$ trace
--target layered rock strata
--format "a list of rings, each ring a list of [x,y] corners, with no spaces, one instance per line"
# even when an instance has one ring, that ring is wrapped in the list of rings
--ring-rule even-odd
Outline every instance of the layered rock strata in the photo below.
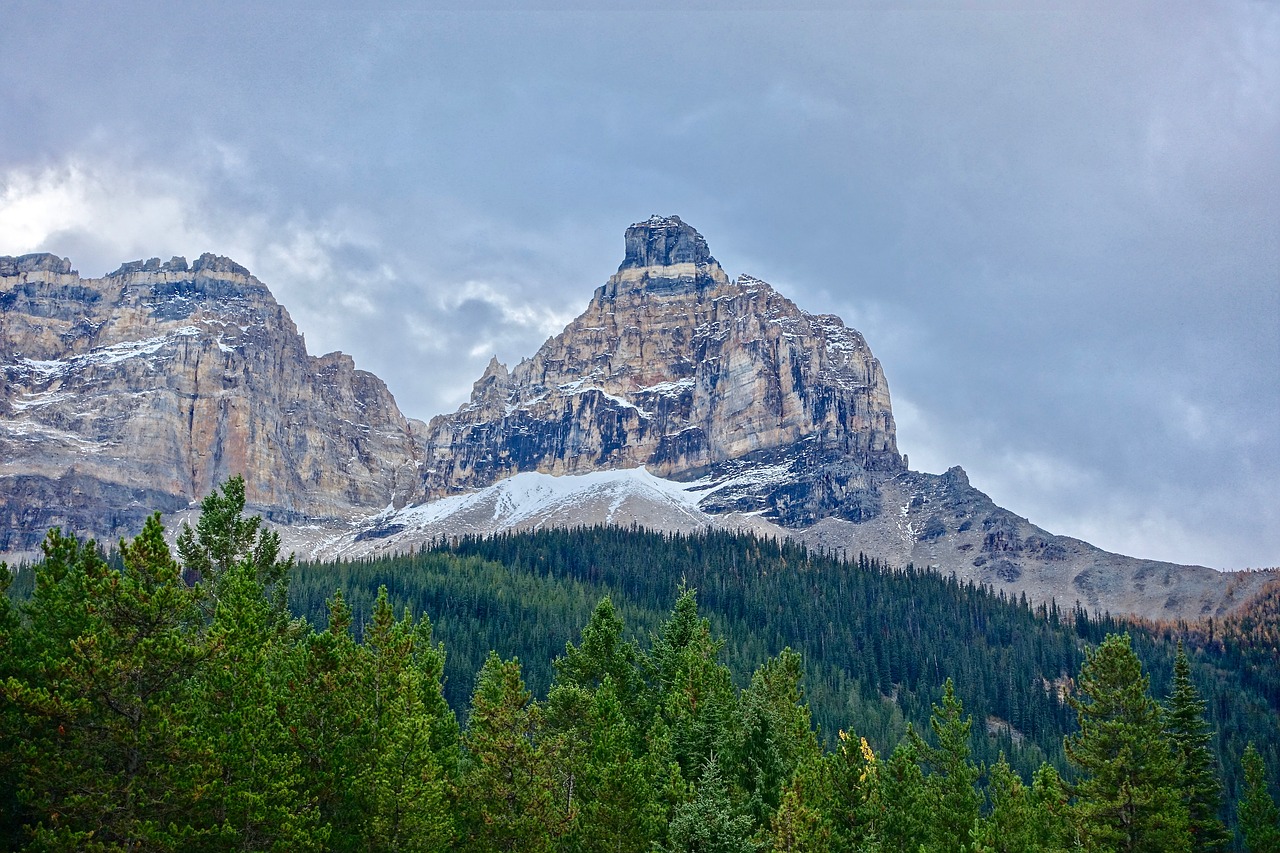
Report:
[[[100,279],[82,279],[64,258],[42,254],[0,258],[0,368],[5,380],[0,402],[0,553],[31,553],[47,527],[55,525],[104,538],[138,531],[146,513],[184,508],[231,474],[244,474],[250,503],[275,521],[336,520],[405,499],[417,484],[419,455],[409,425],[383,382],[340,352],[312,358],[289,315],[262,283],[229,259],[206,254],[190,265],[182,258],[133,262]]]
[[[804,451],[807,461],[800,474],[815,487],[758,495],[758,504],[792,523],[804,523],[854,505],[873,515],[875,504],[871,473],[902,470],[885,376],[862,336],[832,315],[809,315],[761,280],[743,276],[731,281],[711,255],[703,237],[677,217],[655,217],[626,229],[626,256],[617,273],[596,291],[585,312],[511,371],[494,359],[474,387],[470,401],[455,413],[432,419],[426,435],[425,499],[472,490],[526,470],[558,475],[642,466],[662,478],[687,479],[744,459]]]

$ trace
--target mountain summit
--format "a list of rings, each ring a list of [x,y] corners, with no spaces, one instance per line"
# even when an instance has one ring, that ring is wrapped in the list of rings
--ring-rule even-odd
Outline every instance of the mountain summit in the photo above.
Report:
[[[655,217],[626,229],[626,256],[618,272],[596,292],[585,312],[511,371],[494,360],[474,387],[470,401],[455,413],[432,419],[426,434],[424,500],[475,489],[527,470],[556,475],[641,467],[660,477],[689,480],[744,464],[785,464],[794,469],[789,481],[734,491],[733,508],[761,512],[788,525],[806,524],[832,513],[859,520],[879,512],[871,473],[901,471],[886,378],[862,336],[833,316],[805,313],[763,281],[745,275],[730,281],[708,250],[704,237],[676,217]]]
[[[926,567],[1034,600],[1151,617],[1193,617],[1227,612],[1255,595],[1269,573],[1220,574],[1211,569],[1124,557],[1044,530],[989,500],[957,466],[940,475],[911,471],[898,448],[887,380],[863,336],[832,315],[809,314],[759,278],[727,276],[700,233],[676,216],[656,216],[625,229],[623,262],[565,329],[511,369],[492,358],[460,410],[422,423],[404,418],[382,382],[340,353],[311,357],[286,311],[251,273],[225,257],[130,262],[103,279],[81,279],[68,260],[45,254],[0,259],[0,552],[29,556],[51,524],[107,539],[137,532],[147,512],[183,513],[218,480],[243,472],[252,506],[277,524],[286,545],[314,558],[370,555],[414,548],[441,536],[599,522],[674,531],[716,527],[790,537],[830,553],[876,556],[892,565]]]

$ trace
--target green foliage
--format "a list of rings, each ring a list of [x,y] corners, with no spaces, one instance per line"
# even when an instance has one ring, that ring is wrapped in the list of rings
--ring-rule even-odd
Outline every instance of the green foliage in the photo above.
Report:
[[[988,814],[978,822],[974,836],[974,850],[980,853],[1052,853],[1073,849],[1073,835],[1063,813],[1066,799],[1060,780],[1051,766],[1045,765],[1038,773],[1034,784],[1028,788],[1002,757],[990,768],[987,791],[990,807]]]
[[[1097,649],[1088,654],[1079,678],[1079,698],[1072,701],[1077,710],[1080,731],[1066,739],[1067,755],[1083,774],[1075,788],[1074,823],[1086,849],[1113,850],[1119,853],[1189,851],[1191,847],[1187,808],[1178,785],[1180,767],[1163,729],[1162,711],[1148,693],[1148,681],[1127,635],[1109,635]]]
[[[1211,832],[1220,792],[1213,752],[1224,745],[1221,720],[1243,723],[1229,738],[1275,730],[1274,715],[1231,672],[1212,668],[1203,647],[1184,655],[1158,633],[1110,636],[1085,656],[1079,644],[1115,623],[1018,603],[927,574],[817,557],[795,546],[715,533],[686,537],[600,529],[471,540],[397,560],[294,568],[259,519],[245,519],[243,483],[233,479],[207,498],[196,527],[183,527],[175,560],[156,517],[112,559],[54,530],[26,596],[0,596],[0,753],[2,847],[57,850],[538,850],[563,852],[681,850],[1016,851],[1221,849]],[[1260,753],[1247,751],[1239,818],[1251,849],[1274,850],[1279,829]],[[1138,651],[1170,685],[1167,714],[1152,700]],[[1079,665],[1078,694],[1063,707],[1058,688]],[[471,691],[464,730],[452,710],[463,687]],[[1068,753],[1073,785],[1064,783],[1051,759]],[[966,708],[993,725],[976,730]],[[1079,731],[1059,715],[1073,706]],[[284,608],[288,592],[304,619]]]
[[[930,723],[933,745],[917,737],[915,747],[928,771],[925,782],[929,847],[936,850],[952,850],[961,853],[971,848],[971,832],[977,820],[981,798],[975,786],[980,772],[970,759],[971,718],[963,717],[963,705],[956,696],[951,678],[944,683],[943,704],[934,706]]]
[[[1205,705],[1192,681],[1190,665],[1182,644],[1179,641],[1175,662],[1173,685],[1166,708],[1165,730],[1181,768],[1180,779],[1183,799],[1187,805],[1192,847],[1195,851],[1224,851],[1231,840],[1219,815],[1222,807],[1222,788],[1215,758],[1211,749],[1212,733],[1204,717]]]
[[[195,594],[180,581],[178,568],[165,544],[158,516],[152,516],[133,543],[122,543],[123,570],[110,569],[93,547],[51,530],[43,545],[44,557],[31,601],[23,608],[24,628],[12,638],[18,666],[5,682],[3,693],[20,725],[18,789],[34,839],[45,849],[71,849],[100,844],[104,849],[138,844],[169,850],[179,842],[168,825],[183,821],[211,780],[204,760],[208,752],[196,736],[188,700],[189,679],[204,654],[192,632],[198,617]]]
[[[543,713],[524,686],[518,660],[503,661],[492,653],[479,673],[463,744],[467,754],[461,782],[461,803],[464,849],[479,851],[535,851],[551,849],[553,837],[563,829],[563,814],[559,812],[546,752],[539,750],[537,741],[541,733]]]
[[[1243,772],[1245,783],[1244,790],[1238,805],[1238,817],[1246,848],[1251,853],[1277,853],[1280,849],[1280,812],[1269,790],[1265,765],[1254,745],[1249,744],[1242,758]]]
[[[677,809],[670,826],[668,844],[662,849],[670,853],[756,853],[763,846],[754,840],[751,818],[734,807],[729,795],[729,790],[714,756],[710,756],[699,770],[699,780],[694,798]]]

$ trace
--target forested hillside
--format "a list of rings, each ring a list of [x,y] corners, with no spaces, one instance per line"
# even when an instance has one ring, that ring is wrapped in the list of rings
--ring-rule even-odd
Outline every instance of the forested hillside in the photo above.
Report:
[[[455,541],[410,557],[359,564],[293,566],[258,519],[243,517],[244,484],[235,478],[205,501],[198,527],[183,529],[173,554],[156,517],[112,558],[55,530],[46,540],[44,561],[19,575],[24,592],[0,598],[0,824],[7,849],[88,850],[956,851],[1277,849],[1280,821],[1267,776],[1275,767],[1276,721],[1255,656],[1242,676],[1233,633],[1181,647],[1175,625],[1149,630],[1009,601],[929,574],[814,556],[795,546],[733,535],[670,536],[606,528]]]
[[[684,586],[696,590],[699,606],[725,644],[722,656],[741,685],[764,660],[788,647],[802,652],[805,664],[805,691],[822,738],[828,744],[853,723],[878,751],[892,750],[910,722],[923,727],[946,679],[953,679],[959,696],[978,721],[974,755],[989,764],[1003,751],[1013,765],[1028,775],[1046,758],[1066,772],[1063,736],[1075,727],[1075,713],[1065,700],[1082,663],[1086,645],[1127,629],[1159,695],[1170,690],[1178,628],[1134,625],[1107,617],[1093,618],[1075,605],[1032,608],[977,587],[910,568],[897,572],[865,558],[848,561],[817,555],[796,544],[715,531],[694,535],[648,533],[642,530],[600,527],[460,539],[408,557],[298,567],[290,590],[293,609],[322,625],[326,598],[340,587],[362,623],[380,586],[386,585],[395,606],[429,614],[448,651],[446,694],[454,708],[464,709],[477,671],[490,650],[520,658],[531,690],[544,696],[555,673],[552,665],[604,595],[609,595],[637,641],[644,645]],[[1215,644],[1201,643],[1203,632],[1184,627],[1196,687],[1207,696],[1218,756],[1239,756],[1248,740],[1256,742],[1274,767],[1280,738],[1276,696],[1266,673],[1277,669],[1257,664],[1219,631]],[[1227,782],[1234,791],[1239,772],[1231,771]]]

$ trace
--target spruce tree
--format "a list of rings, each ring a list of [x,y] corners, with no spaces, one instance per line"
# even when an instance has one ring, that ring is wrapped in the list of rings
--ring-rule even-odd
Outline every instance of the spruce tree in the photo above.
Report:
[[[462,817],[463,849],[475,851],[550,851],[553,834],[560,829],[555,818],[555,804],[545,756],[537,747],[542,728],[542,711],[525,688],[518,660],[503,661],[492,651],[478,676],[463,744],[466,752],[460,792]]]
[[[963,705],[955,694],[953,681],[949,678],[945,681],[942,705],[934,705],[930,725],[934,746],[917,737],[915,747],[929,772],[924,783],[929,805],[927,812],[928,834],[932,849],[962,852],[970,849],[972,830],[978,818],[981,798],[975,786],[980,774],[979,768],[970,760],[970,738],[972,719],[963,715]]]
[[[1172,690],[1168,700],[1165,717],[1165,730],[1181,766],[1181,787],[1188,809],[1193,851],[1208,853],[1227,850],[1231,838],[1219,816],[1222,805],[1222,788],[1216,761],[1211,748],[1212,733],[1204,717],[1206,707],[1191,679],[1190,666],[1181,640],[1176,653]]]
[[[756,853],[763,846],[752,839],[752,821],[750,816],[737,811],[731,801],[728,788],[713,754],[702,767],[694,798],[677,809],[669,828],[667,851],[671,853]]]
[[[1131,647],[1129,635],[1109,635],[1096,650],[1088,651],[1078,679],[1079,696],[1071,699],[1078,716],[1079,732],[1065,738],[1067,757],[1080,769],[1081,779],[1074,789],[1073,817],[1077,833],[1086,849],[1112,850],[1118,853],[1185,853],[1191,849],[1187,810],[1178,783],[1180,766],[1164,733],[1161,709],[1148,693],[1149,681]]]
[[[1280,811],[1270,793],[1264,761],[1251,742],[1247,747],[1242,759],[1244,779],[1244,788],[1237,809],[1238,818],[1246,849],[1251,853],[1280,853]]]
[[[920,740],[909,723],[907,734],[897,746],[878,774],[881,786],[880,800],[884,807],[883,824],[880,835],[882,849],[886,851],[916,851],[929,842],[932,822],[930,812],[933,806],[927,794],[917,746]]]
[[[122,569],[109,568],[90,541],[84,545],[54,529],[44,541],[44,560],[36,566],[35,596],[24,608],[28,627],[14,642],[24,661],[22,676],[8,680],[3,691],[23,721],[25,735],[17,745],[24,766],[18,780],[38,848],[75,849],[95,844],[168,849],[178,845],[181,834],[170,829],[192,822],[194,805],[210,781],[203,762],[205,750],[194,729],[186,683],[203,658],[191,632],[198,616],[193,593],[182,582],[157,515],[153,515],[133,542],[121,542]]]

